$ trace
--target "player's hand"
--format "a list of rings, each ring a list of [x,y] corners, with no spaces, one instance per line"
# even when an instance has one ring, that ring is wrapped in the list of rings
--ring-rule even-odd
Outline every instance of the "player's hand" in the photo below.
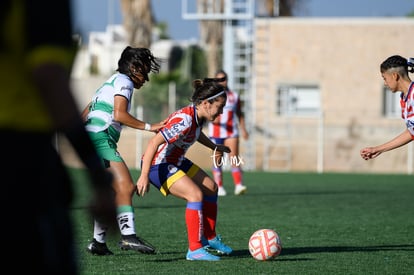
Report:
[[[151,124],[151,130],[149,131],[157,133],[160,129],[164,127],[167,121],[167,119],[166,119],[162,121],[154,124]]]
[[[364,160],[368,160],[376,157],[381,154],[381,151],[376,151],[374,147],[367,147],[362,149],[361,148],[360,153],[361,156]]]
[[[136,193],[137,195],[142,197],[147,193],[149,192],[150,187],[149,182],[147,178],[140,177],[137,182],[136,187]]]
[[[216,146],[216,151],[218,151],[226,153],[230,153],[231,151],[229,147],[224,145],[219,145],[221,144],[217,145]]]

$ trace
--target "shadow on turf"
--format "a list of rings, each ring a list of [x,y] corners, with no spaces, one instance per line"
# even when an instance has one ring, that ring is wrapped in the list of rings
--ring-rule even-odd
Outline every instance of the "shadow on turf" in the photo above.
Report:
[[[414,251],[414,245],[407,245],[404,244],[400,245],[389,245],[367,246],[362,247],[354,246],[343,246],[321,247],[309,247],[287,248],[282,248],[281,254],[277,257],[269,260],[280,260],[285,261],[292,260],[296,261],[300,259],[283,259],[283,256],[294,255],[306,254],[313,253],[323,253],[358,252],[362,252],[385,251]],[[242,258],[251,258],[249,250],[245,249],[243,250],[234,250],[232,254],[228,256],[223,256],[223,258],[229,258],[233,257]],[[310,260],[312,259],[303,258],[302,260]]]
[[[185,260],[185,253],[181,252],[173,252],[169,251],[171,252],[159,252],[155,254],[153,255],[157,256],[162,256],[166,257],[161,259],[159,258],[154,259],[153,257],[149,257],[144,261],[157,262],[174,262],[178,260]],[[249,250],[244,249],[246,250],[234,250],[232,254],[230,255],[218,255],[223,259],[229,259],[237,257],[238,258],[251,258],[249,251]]]
[[[282,251],[281,256],[286,255],[294,255],[312,253],[322,253],[345,252],[361,252],[384,251],[394,251],[398,250],[403,251],[414,251],[414,245],[407,245],[403,244],[401,245],[390,245],[368,246],[359,247],[357,246],[343,246],[321,247],[309,247],[287,248],[283,248]]]
[[[245,249],[243,250],[235,250],[231,255],[227,256],[223,256],[222,259],[235,257],[240,258],[252,258],[251,254],[250,254],[249,250]],[[297,259],[299,258],[291,259],[284,259],[280,257],[281,256],[283,256],[283,248],[282,250],[282,254],[280,256],[273,258],[266,260],[269,261],[308,261],[313,259],[303,258]]]
[[[270,261],[299,261],[309,261],[313,259],[307,258],[284,259],[283,256],[316,253],[330,253],[353,252],[362,252],[385,251],[414,251],[414,245],[407,245],[403,244],[401,245],[389,245],[367,246],[362,247],[352,246],[344,246],[322,247],[309,247],[287,248],[282,248],[281,254],[278,257],[267,260]],[[236,250],[229,256],[222,256],[228,258],[234,257],[241,258],[251,258],[249,250],[246,249],[242,250]]]
[[[380,245],[378,246],[367,246],[363,247],[351,246],[344,246],[322,247],[307,247],[287,248],[283,248],[281,253],[278,257],[267,260],[269,261],[309,261],[313,259],[307,258],[284,259],[283,256],[317,253],[359,252],[387,251],[414,251],[414,245]],[[181,252],[162,252],[158,251],[156,254],[150,255],[142,259],[143,261],[154,262],[173,262],[181,260],[185,260],[185,253]],[[221,258],[223,259],[240,258],[252,258],[248,249],[244,249],[242,250],[234,250],[231,255],[222,255]],[[136,255],[136,253],[128,251],[128,253],[121,253],[125,255],[125,254]],[[165,256],[161,259],[158,257],[154,258],[153,256]]]

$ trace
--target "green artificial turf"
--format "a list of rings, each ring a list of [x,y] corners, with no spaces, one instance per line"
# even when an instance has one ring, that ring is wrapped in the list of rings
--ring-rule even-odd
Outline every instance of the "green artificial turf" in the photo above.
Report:
[[[187,238],[184,220],[185,202],[172,196],[164,197],[152,185],[150,191],[143,199],[134,195],[135,219],[137,234],[157,247],[159,254],[151,255],[140,254],[132,251],[122,251],[117,246],[120,231],[114,230],[108,238],[108,247],[114,252],[114,256],[93,256],[87,253],[85,248],[93,236],[93,224],[86,207],[90,194],[84,172],[78,169],[69,169],[76,182],[76,199],[73,205],[73,213],[81,274],[291,274],[414,274],[414,187],[413,176],[406,175],[329,174],[244,172],[244,183],[248,188],[247,194],[240,196],[234,196],[231,175],[225,172],[225,186],[229,195],[219,198],[219,206],[217,230],[225,243],[232,247],[234,251],[232,255],[223,257],[217,262],[186,261],[185,257],[187,249]],[[248,249],[248,241],[251,234],[259,228],[270,228],[278,233],[282,241],[282,252],[278,257],[267,261],[257,261],[250,256]],[[140,172],[133,170],[134,180]]]

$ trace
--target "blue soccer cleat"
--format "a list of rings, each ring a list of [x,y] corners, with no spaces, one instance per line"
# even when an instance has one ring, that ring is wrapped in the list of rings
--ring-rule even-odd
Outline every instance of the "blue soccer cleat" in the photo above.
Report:
[[[233,250],[228,246],[224,244],[221,240],[221,236],[219,235],[216,236],[216,237],[210,240],[208,240],[208,248],[211,249],[215,250],[218,252],[216,253],[224,254],[228,255],[232,253]]]
[[[203,235],[201,238],[201,243],[204,248],[208,249],[209,244],[207,240]]]
[[[220,257],[211,254],[203,247],[193,251],[188,250],[186,258],[188,260],[209,261],[216,261],[220,260]]]

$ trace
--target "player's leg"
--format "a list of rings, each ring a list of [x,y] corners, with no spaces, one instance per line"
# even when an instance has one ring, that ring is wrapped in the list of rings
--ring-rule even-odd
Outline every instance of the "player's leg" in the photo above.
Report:
[[[115,191],[115,197],[117,208],[117,218],[118,224],[122,237],[119,246],[123,249],[129,249],[145,253],[155,253],[155,248],[148,244],[145,244],[143,240],[136,236],[134,216],[134,209],[132,205],[132,199],[135,189],[129,170],[121,156],[117,151],[117,145],[106,131],[96,133],[90,133],[90,136],[103,162],[104,167],[112,173],[113,177],[113,187]],[[95,255],[109,255],[114,254],[106,247],[106,234],[108,229],[107,225],[103,224],[97,220],[94,221],[94,239],[88,246],[88,251]]]
[[[195,260],[216,261],[220,259],[220,258],[209,253],[204,248],[202,244],[201,236],[203,236],[203,194],[199,187],[194,183],[192,179],[181,170],[179,170],[168,179],[175,181],[169,183],[169,193],[179,198],[185,199],[187,203],[185,214],[185,219],[187,230],[187,235],[189,247],[186,258],[188,260]]]
[[[116,150],[116,145],[110,138],[107,132],[97,132],[99,133],[90,132],[89,134],[102,160],[102,164],[106,169],[110,170],[110,160],[115,161],[122,162],[122,159],[119,155]],[[99,221],[99,217],[94,217],[93,240],[89,243],[87,247],[87,251],[94,255],[113,255],[113,252],[108,249],[106,242],[107,233],[108,229],[108,225]],[[113,182],[114,185],[115,178]]]
[[[229,147],[231,151],[229,154],[229,160],[228,160],[231,164],[231,170],[233,181],[235,187],[234,191],[235,195],[240,195],[244,194],[247,190],[247,188],[243,183],[243,173],[242,171],[240,158],[239,151],[239,138],[237,137],[232,137],[234,138],[229,138],[224,141],[224,145],[228,146]]]
[[[118,246],[124,250],[134,250],[143,253],[155,253],[155,248],[144,240],[137,236],[135,228],[135,221],[134,208],[132,204],[132,199],[135,189],[131,175],[127,166],[124,161],[119,162],[111,161],[110,164],[110,170],[114,177],[114,181],[113,185],[116,193],[117,215],[118,226],[122,236]]]
[[[221,196],[225,196],[227,193],[223,185],[223,174],[222,169],[224,160],[223,157],[223,153],[219,151],[213,150],[213,158],[212,173],[214,180],[218,186],[218,195]],[[212,138],[212,141],[217,144],[224,144],[224,139],[216,138]]]
[[[205,239],[203,245],[204,245],[222,254],[229,254],[233,251],[230,247],[222,243],[220,235],[216,234],[217,212],[218,208],[217,201],[218,200],[217,187],[216,183],[201,169],[198,169],[197,173],[191,176],[194,182],[199,186],[203,193],[203,217],[204,235]]]

